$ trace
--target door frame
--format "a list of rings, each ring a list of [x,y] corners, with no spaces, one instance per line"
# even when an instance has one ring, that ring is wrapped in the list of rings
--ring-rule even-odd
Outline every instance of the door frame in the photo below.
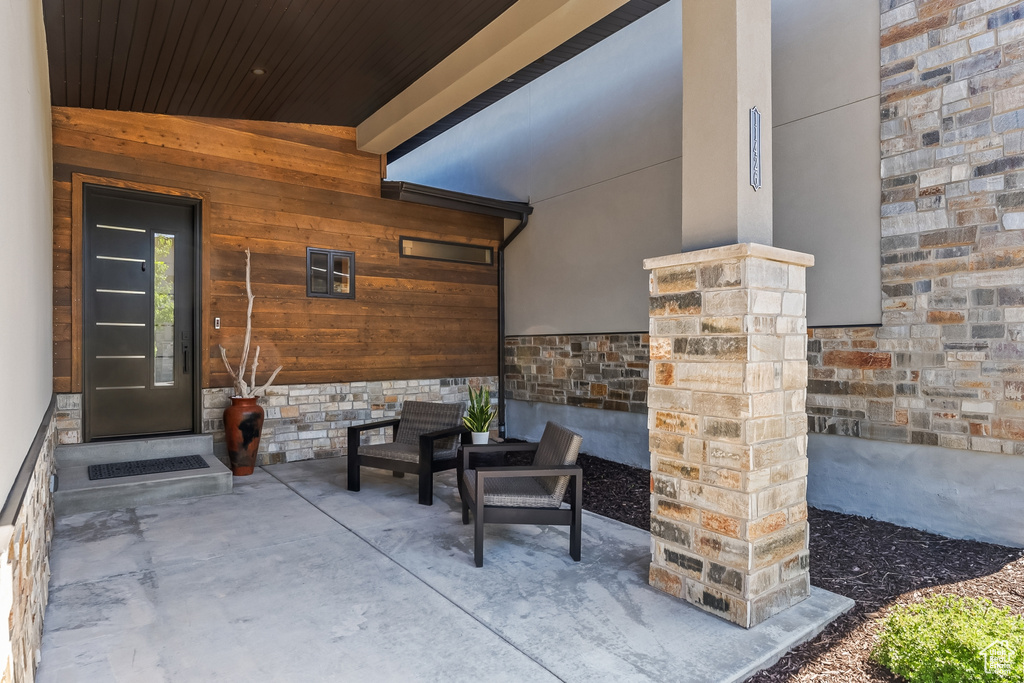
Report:
[[[205,312],[210,310],[210,293],[205,285],[209,280],[209,259],[205,257],[209,250],[208,231],[203,228],[208,225],[210,196],[205,192],[78,173],[72,173],[71,277],[72,283],[71,321],[72,343],[71,391],[82,395],[83,423],[82,440],[86,438],[84,414],[89,409],[83,388],[83,341],[84,231],[85,187],[90,186],[117,190],[146,197],[172,197],[194,207],[193,244],[194,291],[193,296],[193,334],[198,338],[199,348],[196,356],[197,372],[193,372],[193,398],[192,433],[202,433],[202,388],[209,385],[209,370],[208,366],[210,334],[209,327],[203,324]]]

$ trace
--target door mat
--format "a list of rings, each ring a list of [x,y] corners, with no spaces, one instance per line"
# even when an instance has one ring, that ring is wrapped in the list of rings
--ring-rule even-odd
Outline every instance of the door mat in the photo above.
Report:
[[[209,468],[209,466],[202,456],[196,455],[129,461],[122,462],[92,465],[88,466],[88,480],[94,480],[160,473]]]

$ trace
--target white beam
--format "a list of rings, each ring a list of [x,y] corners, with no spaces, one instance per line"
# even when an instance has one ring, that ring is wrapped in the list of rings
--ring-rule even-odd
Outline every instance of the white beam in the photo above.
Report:
[[[360,150],[383,155],[504,79],[510,76],[625,4],[628,0],[520,0],[432,69],[359,125],[357,129],[357,145]]]

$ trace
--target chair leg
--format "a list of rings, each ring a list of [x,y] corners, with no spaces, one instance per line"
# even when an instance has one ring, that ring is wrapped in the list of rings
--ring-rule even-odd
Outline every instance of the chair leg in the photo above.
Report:
[[[579,562],[581,558],[582,485],[582,481],[576,481],[573,487],[572,510],[572,516],[570,532],[570,555],[574,561]]]
[[[393,477],[398,478],[402,478],[405,476],[405,472],[393,471]]]
[[[484,518],[484,503],[483,484],[482,477],[478,477],[477,481],[477,485],[474,515],[474,558],[476,567],[483,567]]]
[[[432,505],[433,499],[432,491],[433,473],[428,463],[424,468],[422,462],[420,466],[418,487],[419,491],[419,504],[424,505]]]
[[[462,520],[464,525],[467,525],[469,522],[469,506],[466,500],[465,495],[462,498]]]
[[[358,451],[350,447],[347,462],[347,487],[349,491],[359,492],[360,488],[360,468]]]

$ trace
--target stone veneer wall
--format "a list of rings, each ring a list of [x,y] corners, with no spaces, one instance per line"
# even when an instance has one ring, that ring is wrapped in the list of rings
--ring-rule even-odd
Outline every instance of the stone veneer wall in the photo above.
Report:
[[[57,394],[57,400],[56,411],[54,417],[55,431],[58,444],[76,444],[82,442],[82,394]]]
[[[639,333],[622,333],[507,337],[505,341],[506,370],[505,385],[507,398],[515,400],[536,401],[581,407],[646,414],[649,355],[649,334]]]
[[[344,455],[347,451],[347,426],[400,415],[401,404],[406,398],[429,401],[468,401],[468,386],[491,386],[492,402],[496,402],[497,377],[493,377],[435,379],[272,386],[260,403],[267,412],[260,447],[259,465]],[[81,394],[59,394],[55,419],[57,442],[63,444],[80,443],[82,436]],[[213,433],[216,451],[223,456],[223,410],[230,404],[231,388],[209,388],[203,390],[203,433]],[[381,442],[386,436],[382,433],[367,433],[371,442]]]
[[[305,384],[272,386],[260,402],[266,414],[260,447],[259,465],[344,455],[347,451],[347,426],[394,417],[400,414],[402,402],[406,399],[449,402],[468,401],[468,386],[492,386],[492,403],[496,398],[496,377],[471,378],[411,380],[328,384]],[[223,409],[230,405],[231,388],[214,388],[203,390],[203,433],[213,433],[218,451],[223,449]],[[382,430],[368,435],[370,443],[380,443],[386,438]]]
[[[993,452],[1024,455],[1024,3],[1007,0],[882,0],[881,68],[882,88],[881,124],[883,324],[877,328],[814,329],[809,345],[810,383],[807,402],[812,432]]]
[[[48,598],[48,581],[50,576],[49,555],[54,521],[52,496],[49,488],[50,476],[54,473],[55,418],[50,423],[22,504],[14,523],[9,542],[0,555],[0,610],[7,615],[8,639],[0,642],[0,655],[5,661],[0,683],[34,681],[38,653],[40,648],[44,613]]]

